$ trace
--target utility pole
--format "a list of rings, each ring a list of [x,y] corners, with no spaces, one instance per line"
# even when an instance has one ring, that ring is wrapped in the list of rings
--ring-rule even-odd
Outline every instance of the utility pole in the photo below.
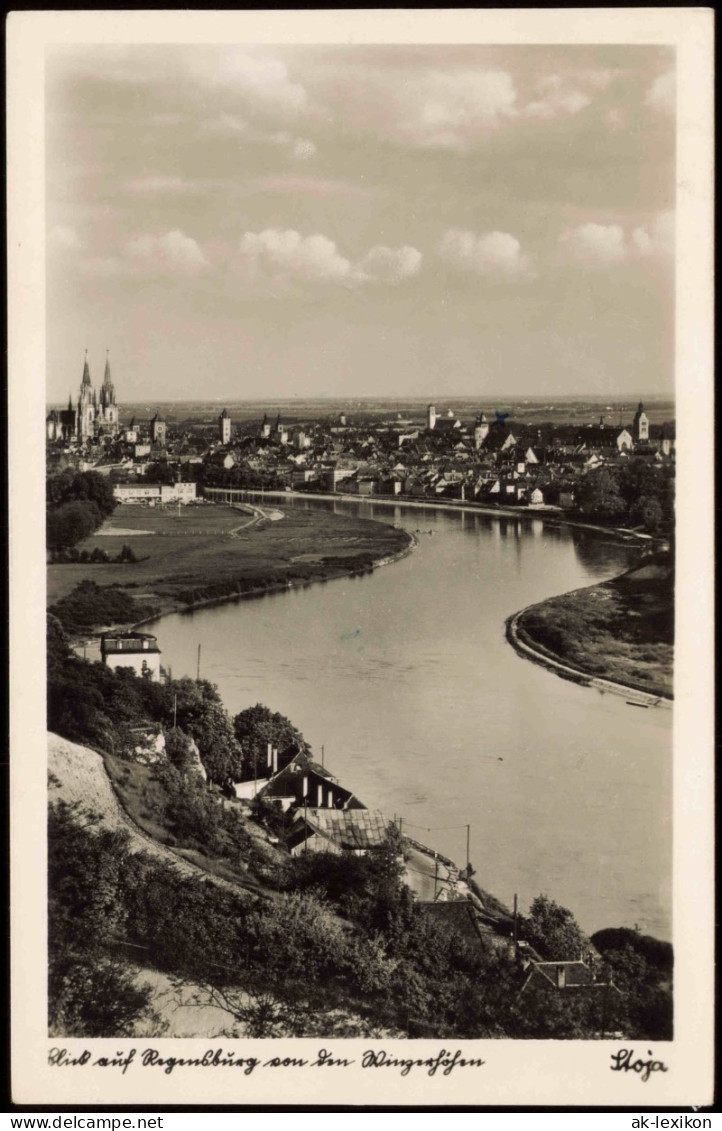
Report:
[[[174,705],[173,724],[173,728],[176,729],[177,721],[177,692],[174,695]]]
[[[518,949],[518,898],[515,892],[513,899],[513,938],[515,954],[517,953]]]
[[[201,650],[201,646],[200,642],[198,646],[197,661],[197,672],[196,681],[198,682],[200,678],[200,670]]]
[[[470,855],[470,824],[466,824],[466,860],[467,876],[469,875]]]
[[[434,890],[433,897],[435,902],[437,891],[438,869],[438,858],[435,852],[434,857],[435,870],[434,873]]]
[[[307,852],[307,822],[306,818],[307,812],[307,800],[304,794],[304,854],[308,853]]]
[[[254,748],[254,756],[253,760],[254,772],[254,797],[256,796],[257,790],[257,753]]]

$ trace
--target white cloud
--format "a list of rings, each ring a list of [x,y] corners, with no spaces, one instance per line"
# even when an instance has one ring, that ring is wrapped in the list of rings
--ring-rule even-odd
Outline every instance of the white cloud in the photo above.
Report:
[[[396,129],[403,140],[419,147],[465,149],[481,134],[495,127],[504,119],[516,113],[516,90],[511,74],[499,70],[449,72],[431,71],[418,80],[401,82],[396,91]]]
[[[307,94],[302,85],[291,81],[286,64],[282,60],[266,55],[257,55],[230,49],[221,52],[210,73],[212,83],[242,97],[256,110],[295,114],[303,110],[307,103]],[[203,65],[202,77],[208,81],[209,71]]]
[[[241,142],[266,144],[286,149],[291,157],[300,161],[309,160],[317,154],[317,146],[310,138],[297,136],[286,130],[271,129],[252,122],[237,114],[231,114],[225,111],[203,122],[201,129],[204,133],[216,136],[236,137]]]
[[[644,103],[658,110],[674,113],[676,106],[676,79],[674,71],[664,73],[656,78],[647,92]]]
[[[581,265],[593,267],[612,265],[626,260],[628,250],[624,229],[618,224],[605,225],[592,222],[567,230],[560,235],[560,241],[565,247],[570,257]]]
[[[642,256],[666,256],[674,253],[675,233],[674,213],[670,212],[659,212],[647,226],[634,229],[631,239],[634,250]]]
[[[459,269],[477,273],[481,275],[502,278],[512,281],[523,281],[534,277],[529,257],[522,252],[520,241],[509,233],[494,231],[480,235],[469,231],[452,229],[446,232],[439,243],[438,252],[441,257]]]
[[[172,274],[178,272],[189,275],[197,274],[209,265],[196,241],[179,230],[175,229],[161,235],[144,234],[126,243],[125,252],[129,259],[136,267],[155,272]]]
[[[560,237],[560,242],[564,247],[569,257],[580,265],[593,268],[611,266],[636,258],[666,257],[674,254],[674,216],[672,212],[661,212],[656,214],[648,224],[637,227],[627,234],[620,224],[601,224],[592,222],[564,231]]]
[[[305,236],[294,230],[267,229],[258,233],[246,232],[240,241],[240,270],[251,280],[267,280],[275,284],[289,282],[293,280],[322,283],[336,283],[351,286],[374,282],[393,285],[418,273],[423,256],[417,249],[406,246],[398,248],[374,246],[355,263],[341,253],[334,241],[320,234]]]
[[[536,92],[538,97],[525,106],[523,112],[526,116],[548,119],[564,114],[572,114],[577,113],[588,106],[591,102],[591,98],[577,88],[568,80],[557,74],[553,74],[544,77],[537,82]]]
[[[421,268],[422,254],[418,249],[408,246],[394,248],[378,245],[369,250],[358,263],[354,270],[354,277],[361,281],[373,281],[381,283],[396,284],[417,274]]]
[[[267,229],[259,233],[247,232],[243,235],[240,248],[241,259],[256,273],[264,271],[280,278],[296,278],[319,282],[340,281],[346,279],[351,271],[351,262],[341,255],[333,241],[319,234],[304,237],[296,230],[284,230]]]

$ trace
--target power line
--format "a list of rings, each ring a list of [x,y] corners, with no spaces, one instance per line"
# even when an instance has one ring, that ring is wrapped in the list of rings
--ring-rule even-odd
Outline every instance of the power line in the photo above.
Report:
[[[468,828],[466,823],[458,826],[447,826],[433,827],[419,826],[404,820],[404,826],[426,831],[451,831]]]

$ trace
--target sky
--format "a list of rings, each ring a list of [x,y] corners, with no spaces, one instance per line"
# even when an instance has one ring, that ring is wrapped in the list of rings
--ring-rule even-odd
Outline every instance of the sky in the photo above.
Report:
[[[675,58],[673,48],[640,46],[233,46],[132,44],[53,46],[46,56],[47,393],[52,403],[77,394],[86,347],[94,384],[100,382],[108,348],[119,401],[366,396],[494,396],[671,395],[674,385]]]

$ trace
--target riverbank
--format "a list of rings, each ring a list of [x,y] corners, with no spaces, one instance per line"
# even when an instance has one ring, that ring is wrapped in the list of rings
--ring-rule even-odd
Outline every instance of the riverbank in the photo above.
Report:
[[[603,690],[625,695],[631,704],[639,706],[656,706],[673,700],[673,582],[671,565],[666,555],[659,554],[617,578],[532,605],[508,618],[506,624],[507,638],[519,654],[548,668],[564,678]]]
[[[489,506],[485,503],[428,497],[423,499],[404,495],[382,495],[362,496],[340,492],[309,492],[272,490],[264,491],[235,490],[230,492],[223,490],[223,494],[260,495],[264,498],[306,499],[329,500],[387,506],[401,506],[422,509],[439,509],[454,512],[481,514],[493,517],[512,518],[523,520],[540,520],[549,525],[566,527],[609,536],[619,541],[635,543],[648,548],[666,546],[667,537],[654,537],[641,531],[618,527],[603,526],[570,518],[558,508],[540,506],[516,507]]]
[[[117,529],[123,529],[123,539],[142,560],[132,563],[78,563],[48,566],[48,600],[51,605],[67,600],[80,583],[91,581],[102,589],[118,590],[147,611],[141,618],[129,616],[128,624],[242,597],[251,597],[321,581],[362,574],[407,555],[416,545],[412,535],[390,525],[351,515],[330,515],[320,511],[307,512],[296,509],[288,513],[242,504],[248,520],[239,524],[239,505],[201,504],[181,510],[125,506],[120,507],[103,527],[79,547],[89,553],[112,539],[117,547]],[[91,625],[66,625],[71,632],[91,631]]]

